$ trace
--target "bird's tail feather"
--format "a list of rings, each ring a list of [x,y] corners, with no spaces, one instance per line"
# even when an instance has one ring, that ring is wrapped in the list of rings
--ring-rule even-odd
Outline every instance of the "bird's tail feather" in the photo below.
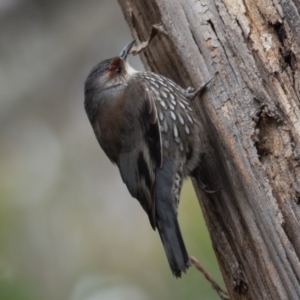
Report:
[[[170,267],[175,277],[181,277],[181,272],[186,272],[186,271],[190,265],[189,258],[183,239],[181,234],[176,215],[166,211],[165,212],[157,214],[157,226],[164,248]]]
[[[156,175],[156,199],[155,203],[156,217],[156,226],[158,229],[164,248],[171,270],[176,277],[181,277],[181,272],[186,272],[186,271],[190,265],[189,257],[183,240],[177,219],[177,215],[174,206],[175,198],[172,192],[172,188],[176,172],[174,163],[170,160],[165,160],[162,168],[158,169]]]

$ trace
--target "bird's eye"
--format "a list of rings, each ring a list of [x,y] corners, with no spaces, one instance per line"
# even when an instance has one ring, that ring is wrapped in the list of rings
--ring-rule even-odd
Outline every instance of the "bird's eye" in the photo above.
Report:
[[[116,73],[120,74],[122,70],[122,68],[120,67],[116,69]]]

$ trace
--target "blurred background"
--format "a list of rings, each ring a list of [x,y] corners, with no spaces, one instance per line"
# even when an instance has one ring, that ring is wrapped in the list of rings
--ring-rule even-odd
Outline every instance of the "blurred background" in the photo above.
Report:
[[[192,267],[181,280],[176,280],[171,273],[158,234],[151,229],[146,215],[136,200],[131,198],[119,175],[117,168],[110,163],[97,143],[83,108],[83,83],[90,69],[101,60],[118,54],[123,46],[132,38],[116,0],[0,0],[0,230],[0,300],[91,300],[206,299],[219,299],[208,282]],[[184,239],[190,254],[196,256],[218,282],[222,282],[221,277],[199,206],[190,182],[186,182],[182,193],[179,217]],[[144,69],[138,58],[134,57],[130,60],[136,69]]]

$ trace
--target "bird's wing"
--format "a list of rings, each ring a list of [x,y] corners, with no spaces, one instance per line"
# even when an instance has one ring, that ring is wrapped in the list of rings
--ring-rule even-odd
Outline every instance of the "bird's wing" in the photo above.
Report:
[[[124,129],[124,133],[122,137],[123,141],[123,147],[117,162],[120,172],[122,178],[132,196],[138,200],[148,215],[151,225],[155,229],[155,175],[156,169],[162,166],[163,157],[160,128],[154,96],[145,83],[136,80],[128,85],[124,94],[125,98],[122,109],[122,113],[125,117],[126,121],[126,125]]]

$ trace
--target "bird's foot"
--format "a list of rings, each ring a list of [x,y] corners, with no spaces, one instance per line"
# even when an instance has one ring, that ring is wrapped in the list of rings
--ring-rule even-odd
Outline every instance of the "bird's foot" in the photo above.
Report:
[[[198,184],[200,189],[204,192],[208,194],[213,194],[219,192],[222,188],[222,186],[217,189],[213,190],[211,190],[207,189],[205,184],[200,180],[199,179]]]
[[[198,88],[195,90],[194,88],[190,87],[188,87],[185,91],[185,97],[191,101],[206,88],[206,87],[215,77],[218,73],[217,71],[207,82],[203,84]]]

